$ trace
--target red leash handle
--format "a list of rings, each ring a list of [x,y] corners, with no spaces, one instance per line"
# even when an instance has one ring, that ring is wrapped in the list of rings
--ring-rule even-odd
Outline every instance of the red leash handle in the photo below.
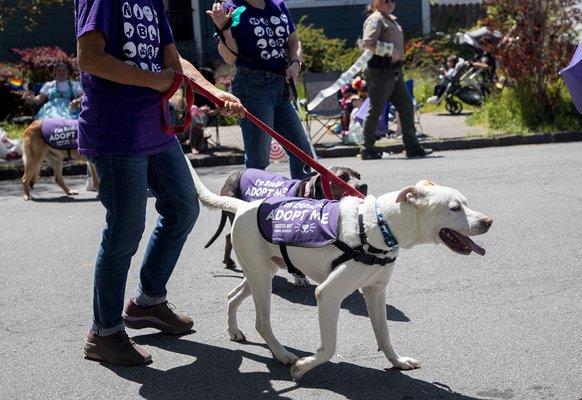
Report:
[[[366,197],[356,189],[350,186],[319,163],[287,139],[282,136],[256,117],[251,113],[246,110],[245,117],[262,130],[280,143],[283,147],[305,163],[311,167],[321,175],[321,181],[324,193],[328,199],[333,200],[334,198],[331,189],[331,184],[333,183],[342,189],[344,195],[354,196],[361,198]],[[209,99],[220,108],[224,107],[224,100],[220,99],[193,80],[185,77],[180,72],[175,72],[182,77],[174,79],[181,82],[184,79],[189,82],[189,86],[195,88],[197,92]]]
[[[177,135],[183,133],[190,125],[192,121],[192,117],[190,111],[194,101],[194,96],[193,92],[192,81],[188,79],[182,74],[177,72],[174,76],[174,80],[169,90],[162,95],[162,114],[163,112],[162,126],[163,132],[169,135]],[[183,83],[186,85],[185,99],[186,103],[186,114],[181,125],[170,126],[168,121],[170,120],[169,109],[169,101],[174,94],[176,93]]]

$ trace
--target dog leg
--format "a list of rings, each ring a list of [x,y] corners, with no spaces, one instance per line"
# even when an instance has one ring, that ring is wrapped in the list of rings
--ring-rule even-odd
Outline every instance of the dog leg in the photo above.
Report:
[[[369,286],[363,288],[363,293],[368,311],[369,316],[378,345],[378,350],[383,352],[394,367],[406,370],[420,368],[420,362],[413,358],[399,356],[395,351],[391,343],[389,333],[386,314],[386,302],[385,298],[386,290],[386,285],[382,284],[378,284]]]
[[[270,313],[272,286],[272,280],[278,268],[269,261],[264,261],[259,258],[253,260],[255,263],[252,268],[246,267],[248,264],[246,260],[239,256],[239,261],[243,269],[251,289],[256,311],[256,321],[255,328],[265,341],[276,358],[285,365],[292,365],[297,361],[298,357],[294,354],[286,350],[276,338],[272,330],[270,318]],[[257,265],[264,262],[264,265]]]
[[[228,332],[231,341],[245,341],[246,338],[242,331],[238,327],[236,315],[239,306],[251,293],[250,287],[248,282],[245,278],[242,283],[229,293],[228,298]]]
[[[348,267],[344,264],[333,271],[324,282],[319,285],[315,292],[317,300],[318,312],[320,328],[321,346],[314,355],[302,358],[295,363],[291,369],[291,374],[294,381],[298,380],[307,372],[317,366],[330,360],[336,350],[337,334],[337,326],[341,302],[360,285],[362,280],[366,277],[362,270],[353,266]]]
[[[63,163],[63,159],[58,155],[53,154],[49,151],[47,155],[47,158],[53,170],[55,181],[67,195],[76,195],[79,193],[76,191],[74,191],[67,187],[64,181],[62,173]]]
[[[87,161],[87,165],[89,169],[89,174],[90,172],[93,187],[95,188],[98,193],[99,191],[100,180],[95,166],[96,165],[89,161]]]
[[[25,201],[31,200],[30,190],[34,185],[37,179],[37,175],[39,172],[44,156],[44,152],[35,156],[30,152],[29,146],[25,147],[26,156],[24,159],[24,173],[22,179],[23,190],[24,194],[23,197]]]
[[[226,237],[226,241],[225,246],[223,263],[225,264],[225,268],[230,269],[232,269],[231,270],[236,268],[236,264],[232,258],[231,259],[232,247],[233,249],[231,238],[231,234],[227,234]]]

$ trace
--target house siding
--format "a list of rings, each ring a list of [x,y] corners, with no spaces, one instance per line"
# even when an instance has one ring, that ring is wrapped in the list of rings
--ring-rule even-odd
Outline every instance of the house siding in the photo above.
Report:
[[[74,14],[73,1],[65,1],[64,6],[52,6],[44,8],[41,15],[37,20],[37,25],[29,32],[24,29],[25,21],[22,15],[13,16],[7,21],[4,31],[0,31],[0,61],[14,61],[14,56],[10,53],[9,48],[22,48],[40,46],[59,46],[69,53],[75,53]],[[305,23],[312,24],[316,27],[323,28],[327,36],[345,39],[347,46],[354,46],[357,38],[361,36],[362,25],[365,18],[364,11],[365,5],[340,6],[299,8],[291,8],[290,11],[295,22],[299,21],[302,16],[306,16]],[[201,38],[195,37],[193,41],[178,42],[177,46],[185,57],[192,60],[196,59],[196,41],[201,40],[203,58],[202,63],[210,63],[218,59],[216,40],[212,37],[213,29],[210,19],[205,15],[205,11],[211,8],[214,0],[199,0],[201,28]],[[422,30],[421,0],[398,0],[396,14],[407,37],[421,34]]]

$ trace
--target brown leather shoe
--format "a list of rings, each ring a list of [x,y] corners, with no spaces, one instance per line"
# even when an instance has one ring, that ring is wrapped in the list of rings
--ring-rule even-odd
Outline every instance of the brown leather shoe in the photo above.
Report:
[[[174,306],[166,301],[156,305],[148,307],[140,307],[130,300],[126,304],[122,316],[125,327],[134,329],[151,328],[158,329],[164,333],[175,334],[183,334],[191,331],[193,324],[193,320],[186,316],[174,312]]]
[[[132,340],[128,336],[124,330],[111,335],[103,336],[98,336],[90,330],[86,336],[86,340],[84,346],[84,355],[89,359],[106,362],[115,365],[131,366],[147,364],[151,362],[151,355],[145,349],[138,345]]]

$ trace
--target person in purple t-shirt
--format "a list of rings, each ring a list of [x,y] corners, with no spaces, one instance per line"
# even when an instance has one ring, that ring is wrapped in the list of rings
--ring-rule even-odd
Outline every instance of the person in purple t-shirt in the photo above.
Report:
[[[79,120],[79,151],[93,161],[101,178],[100,199],[106,210],[106,225],[97,257],[94,278],[93,323],[87,335],[84,348],[85,357],[120,365],[139,365],[151,362],[151,356],[126,336],[125,327],[137,329],[151,327],[173,334],[185,333],[193,327],[193,321],[189,317],[175,313],[166,300],[166,286],[187,237],[194,225],[199,212],[198,198],[187,163],[176,138],[162,133],[161,95],[172,86],[175,69],[194,79],[226,102],[219,111],[226,115],[244,117],[244,109],[237,98],[214,87],[188,62],[181,58],[175,46],[162,0],[75,0],[75,6],[78,59],[85,96]],[[131,259],[137,250],[145,225],[148,188],[156,198],[156,209],[160,215],[149,241],[140,271],[140,282],[133,298],[123,305],[126,281]]]
[[[224,4],[216,3],[207,13],[221,32],[222,37],[218,45],[218,51],[226,63],[237,65],[236,75],[232,84],[232,93],[237,96],[248,110],[268,125],[273,128],[308,154],[311,154],[311,149],[300,119],[289,98],[289,79],[297,80],[301,65],[301,47],[299,38],[289,12],[282,0],[227,0]],[[245,150],[245,163],[248,168],[265,169],[269,164],[269,158],[271,138],[248,120],[242,119],[240,123],[242,131]],[[290,157],[290,171],[292,179],[303,179],[309,175],[310,169],[296,157],[288,153]],[[232,19],[232,15],[236,15],[236,24]]]

